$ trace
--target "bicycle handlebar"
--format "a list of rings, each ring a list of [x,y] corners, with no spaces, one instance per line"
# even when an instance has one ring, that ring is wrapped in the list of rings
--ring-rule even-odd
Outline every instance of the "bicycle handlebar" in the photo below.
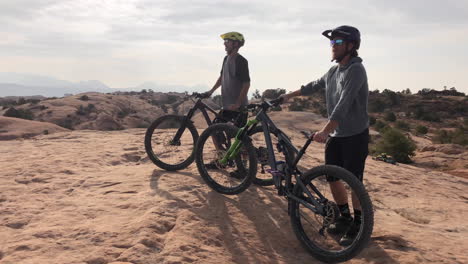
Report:
[[[210,97],[210,94],[206,93],[208,92],[203,93],[193,92],[191,96],[195,97],[196,98],[205,99]]]
[[[282,99],[281,97],[276,99],[268,101],[265,101],[259,104],[250,104],[246,106],[247,110],[254,110],[258,108],[262,108],[265,111],[272,107],[277,106],[278,106],[283,103],[283,97]]]

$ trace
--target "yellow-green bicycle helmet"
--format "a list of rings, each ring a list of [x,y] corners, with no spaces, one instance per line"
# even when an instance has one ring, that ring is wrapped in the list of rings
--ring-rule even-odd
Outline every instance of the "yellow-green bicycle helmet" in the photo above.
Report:
[[[244,36],[241,33],[237,32],[227,32],[229,33],[222,34],[221,37],[224,40],[229,40],[238,41],[242,44],[239,46],[243,46],[245,42]]]

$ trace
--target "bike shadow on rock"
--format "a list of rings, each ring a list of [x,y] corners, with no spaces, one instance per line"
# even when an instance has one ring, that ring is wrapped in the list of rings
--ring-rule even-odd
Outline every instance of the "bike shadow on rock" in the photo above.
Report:
[[[314,258],[302,246],[296,237],[292,229],[289,216],[287,212],[288,205],[286,200],[276,194],[277,190],[272,187],[251,186],[245,192],[235,196],[222,195],[207,187],[201,177],[190,172],[179,171],[171,172],[154,169],[150,179],[150,186],[156,195],[176,202],[180,210],[189,210],[208,226],[217,226],[222,233],[220,237],[225,249],[230,252],[234,263],[323,263]],[[355,258],[373,262],[393,264],[398,262],[391,257],[385,250],[387,240],[391,242],[396,239],[386,239],[379,237],[373,237],[369,245]],[[185,181],[185,185],[177,184],[178,192],[172,192],[159,185],[163,177],[169,181],[175,177],[186,177],[192,179]],[[196,197],[197,204],[182,197],[185,191]],[[401,247],[396,246],[396,250],[415,250],[403,243]],[[379,242],[385,243],[383,248]],[[205,185],[201,189],[200,185]]]
[[[401,236],[397,235],[374,235],[371,239],[371,241],[367,247],[355,258],[360,259],[364,259],[371,263],[394,264],[400,263],[400,261],[396,260],[386,252],[386,248],[394,251],[406,252],[413,251],[418,251],[418,249],[414,247],[409,246],[408,241],[404,240]]]
[[[253,186],[245,192],[235,196],[227,196],[220,194],[206,186],[201,178],[193,173],[180,171],[174,172],[163,171],[155,169],[152,173],[150,179],[150,187],[155,193],[153,194],[168,200],[174,201],[179,209],[175,211],[189,210],[208,226],[217,226],[221,232],[222,243],[226,250],[230,252],[234,263],[302,263],[305,259],[309,263],[321,263],[312,258],[300,245],[290,227],[287,211],[287,203],[281,198],[270,193],[276,190],[272,188],[264,188]],[[196,180],[196,184],[191,180],[187,180],[185,186],[178,184],[177,188],[180,192],[172,192],[167,189],[166,180],[170,182],[172,177],[188,177]],[[185,191],[196,197],[197,203],[184,199]],[[202,189],[195,185],[205,185]]]

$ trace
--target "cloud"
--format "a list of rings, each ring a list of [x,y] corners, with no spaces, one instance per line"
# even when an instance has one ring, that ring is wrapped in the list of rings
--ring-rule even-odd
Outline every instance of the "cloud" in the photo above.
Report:
[[[361,52],[373,77],[373,81],[379,86],[388,83],[412,82],[410,74],[404,71],[397,73],[403,81],[386,80],[386,71],[390,69],[406,69],[408,72],[417,67],[431,73],[437,70],[442,79],[455,78],[450,73],[467,68],[466,63],[468,54],[457,39],[464,43],[468,29],[468,2],[451,0],[446,1],[360,0],[351,1],[337,0],[332,2],[304,0],[277,1],[265,0],[250,1],[246,0],[157,0],[96,1],[92,0],[18,0],[0,2],[0,53],[3,59],[0,66],[10,71],[24,71],[55,76],[62,79],[72,78],[101,79],[112,86],[129,86],[148,81],[189,85],[212,83],[224,53],[220,34],[234,30],[241,32],[247,37],[246,46],[240,51],[248,57],[256,87],[263,89],[278,85],[296,87],[309,78],[314,78],[325,72],[330,65],[328,44],[321,34],[323,30],[345,24],[354,25],[361,30],[363,37]],[[468,87],[468,80],[463,76],[457,81]],[[428,82],[436,82],[436,74],[429,74]],[[282,76],[281,80],[273,80],[272,76]]]

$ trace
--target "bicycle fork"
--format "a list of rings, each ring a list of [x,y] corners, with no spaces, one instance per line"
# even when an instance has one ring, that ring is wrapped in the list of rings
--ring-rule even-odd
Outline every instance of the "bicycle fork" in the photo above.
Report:
[[[234,143],[230,146],[223,158],[219,161],[220,164],[225,165],[229,162],[227,161],[234,159],[239,153],[242,146],[242,140],[245,136],[246,135],[248,130],[251,128],[253,129],[258,122],[256,119],[252,119],[254,120],[249,120],[246,125],[238,130],[235,139]]]

